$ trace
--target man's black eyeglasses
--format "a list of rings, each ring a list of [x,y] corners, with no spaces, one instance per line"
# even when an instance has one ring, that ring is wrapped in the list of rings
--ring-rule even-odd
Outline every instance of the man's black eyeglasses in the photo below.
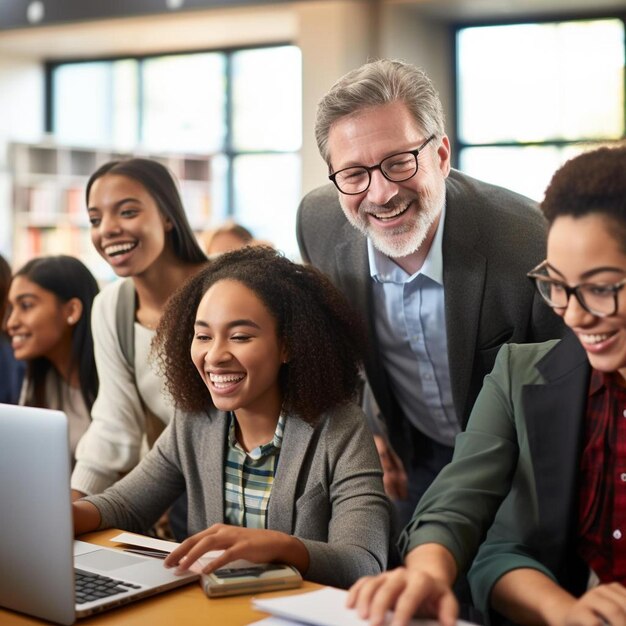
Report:
[[[393,154],[382,160],[379,164],[371,166],[354,166],[342,169],[328,176],[340,192],[347,195],[356,195],[364,192],[370,187],[372,171],[379,170],[386,179],[393,182],[403,182],[413,177],[418,171],[418,154],[428,143],[434,139],[435,135],[431,136],[414,150]]]

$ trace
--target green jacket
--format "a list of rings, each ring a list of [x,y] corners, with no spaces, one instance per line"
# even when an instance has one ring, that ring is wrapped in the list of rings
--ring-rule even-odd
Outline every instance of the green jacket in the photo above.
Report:
[[[492,588],[499,578],[510,570],[525,567],[541,570],[575,595],[583,592],[589,571],[576,554],[577,508],[577,481],[590,369],[585,353],[574,334],[568,334],[565,339],[537,344],[505,344],[500,351],[492,373],[486,377],[465,431],[457,436],[453,460],[440,474],[420,502],[413,518],[400,539],[400,550],[404,554],[421,543],[434,542],[443,544],[454,554],[460,572],[465,571],[476,555],[468,576],[475,606],[489,619],[489,599]]]

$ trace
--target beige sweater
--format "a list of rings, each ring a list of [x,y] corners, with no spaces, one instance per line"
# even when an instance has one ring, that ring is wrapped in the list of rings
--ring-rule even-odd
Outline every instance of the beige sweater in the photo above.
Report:
[[[116,281],[102,290],[94,301],[92,316],[95,358],[99,376],[99,394],[92,408],[92,422],[76,449],[76,462],[71,481],[72,488],[87,494],[99,493],[114,483],[139,462],[146,434],[146,413],[150,412],[167,425],[174,415],[174,409],[168,401],[161,379],[150,362],[150,344],[155,332],[135,323],[135,361],[134,374],[129,367],[120,348],[117,332],[115,315],[119,290],[122,281]]]

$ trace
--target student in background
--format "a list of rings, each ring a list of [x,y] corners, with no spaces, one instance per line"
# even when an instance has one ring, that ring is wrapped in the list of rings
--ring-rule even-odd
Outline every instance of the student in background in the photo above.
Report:
[[[73,503],[76,533],[113,526],[142,532],[186,489],[189,501],[188,529],[192,535],[165,562],[184,570],[208,550],[225,549],[224,555],[205,568],[205,573],[242,557],[256,562],[282,562],[294,565],[309,580],[346,588],[362,575],[382,572],[386,566],[390,527],[390,505],[384,493],[381,469],[373,441],[360,408],[351,402],[356,395],[363,338],[347,303],[321,272],[293,263],[268,247],[251,247],[222,255],[186,283],[169,301],[157,331],[155,346],[170,393],[180,411],[139,466],[104,494]]]
[[[98,377],[95,365],[90,320],[93,301],[99,291],[96,279],[77,258],[62,255],[36,258],[25,264],[14,276],[10,286],[8,299],[9,305],[6,327],[11,340],[15,358],[26,363],[27,369],[19,404],[61,410],[66,413],[68,420],[71,452],[74,453],[78,442],[90,424],[90,411],[98,391]]]
[[[91,238],[96,249],[122,280],[107,286],[96,299],[92,318],[96,362],[101,383],[100,391],[92,410],[92,424],[77,449],[77,461],[71,481],[74,497],[101,492],[138,464],[144,436],[151,445],[174,414],[174,409],[163,391],[163,380],[149,364],[150,345],[165,304],[175,289],[202,267],[206,259],[187,220],[175,180],[167,168],[155,161],[136,158],[125,161],[112,161],[100,167],[89,179],[86,189],[86,201],[91,227]],[[173,528],[178,538],[186,534],[184,528]]]
[[[0,373],[0,403],[16,404],[18,401],[25,368],[24,363],[15,359],[5,327],[5,317],[7,305],[9,288],[12,277],[11,269],[5,258],[0,255]]]
[[[202,240],[206,253],[210,258],[226,252],[238,249],[247,245],[253,245],[255,242],[252,233],[242,225],[238,224],[231,220],[229,220],[212,230],[206,231],[202,236]]]
[[[449,585],[457,574],[472,564],[468,577],[475,603],[489,623],[511,622],[530,625],[619,626],[626,624],[626,546],[624,542],[626,455],[626,147],[604,148],[577,156],[555,173],[541,206],[549,224],[546,259],[528,274],[545,302],[571,331],[561,341],[503,346],[474,406],[466,431],[457,437],[453,462],[444,468],[419,504],[401,542],[407,566],[360,582],[352,590],[349,602],[374,624],[382,624],[387,608],[397,607],[393,624],[405,625],[416,610],[453,626],[457,607]]]

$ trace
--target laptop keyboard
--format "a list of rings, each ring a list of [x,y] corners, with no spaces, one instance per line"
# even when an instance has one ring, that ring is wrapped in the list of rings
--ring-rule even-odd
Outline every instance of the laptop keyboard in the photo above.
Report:
[[[142,586],[118,580],[101,575],[75,569],[75,594],[76,604],[81,604],[121,593],[128,592],[133,589],[140,589]]]

